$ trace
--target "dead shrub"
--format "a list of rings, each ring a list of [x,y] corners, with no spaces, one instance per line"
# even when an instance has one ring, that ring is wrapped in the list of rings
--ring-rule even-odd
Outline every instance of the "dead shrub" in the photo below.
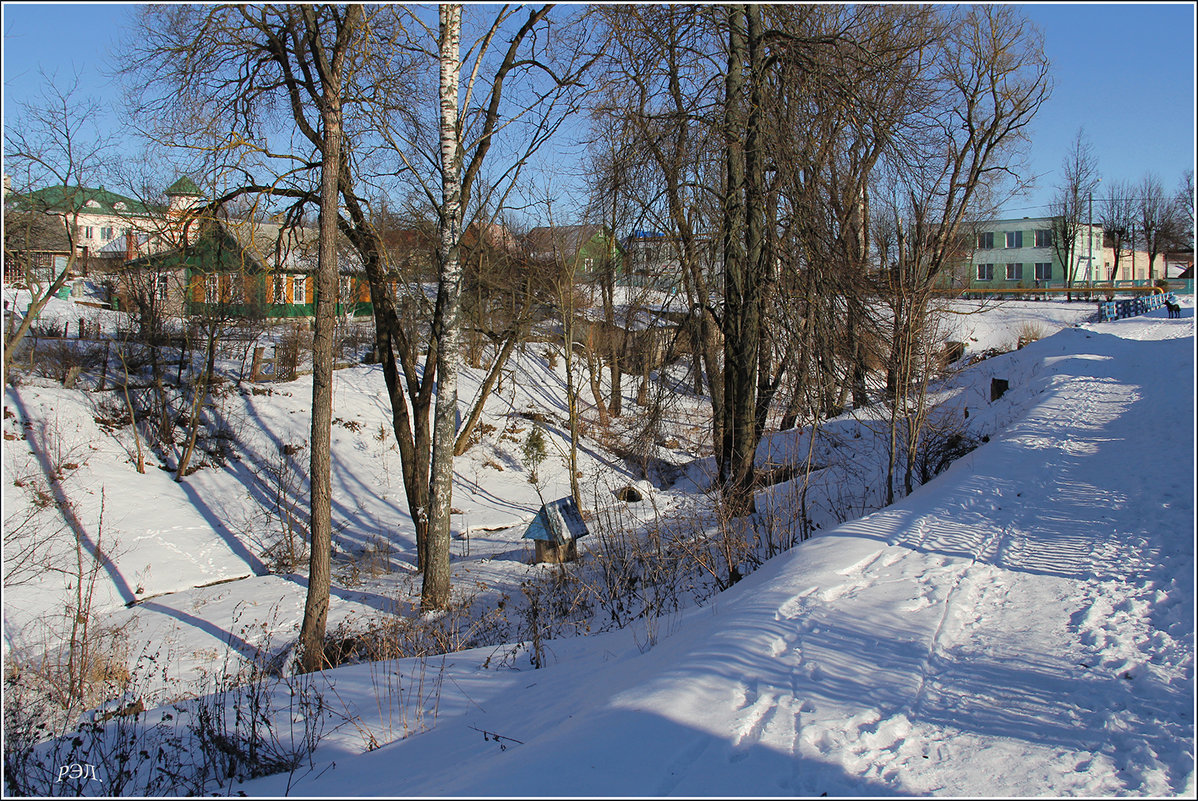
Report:
[[[1044,337],[1047,333],[1045,329],[1041,324],[1030,321],[1026,321],[1021,323],[1017,330],[1017,342],[1016,349],[1020,349],[1025,346]]]
[[[304,502],[306,487],[306,475],[302,468],[303,455],[307,444],[299,442],[289,442],[281,445],[272,459],[261,466],[259,474],[263,483],[263,492],[258,511],[247,523],[246,532],[254,539],[261,557],[273,573],[289,573],[300,567],[308,558],[309,533],[307,526],[308,515]]]
[[[62,382],[70,388],[78,377],[85,373],[98,375],[104,362],[106,352],[105,348],[85,341],[64,339],[37,343],[31,355],[34,374]]]
[[[436,615],[422,615],[415,606],[405,601],[397,603],[397,612],[376,617],[344,619],[327,634],[325,640],[325,659],[329,667],[392,659],[434,656],[503,642],[508,634],[505,599],[491,609],[484,609],[471,597],[457,602]]]

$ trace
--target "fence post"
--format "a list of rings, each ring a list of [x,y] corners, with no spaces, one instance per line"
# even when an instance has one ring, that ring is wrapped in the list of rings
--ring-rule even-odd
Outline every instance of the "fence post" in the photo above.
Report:
[[[260,377],[259,374],[261,368],[262,356],[264,352],[264,346],[255,346],[251,369],[251,381],[258,382]]]

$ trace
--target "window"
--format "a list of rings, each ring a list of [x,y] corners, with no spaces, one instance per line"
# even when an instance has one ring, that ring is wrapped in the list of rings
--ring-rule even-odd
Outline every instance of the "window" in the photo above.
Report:
[[[584,258],[584,269],[588,271],[592,270],[594,265],[594,258]]]
[[[1022,271],[1023,267],[1022,263],[1006,263],[1006,280],[1011,281],[1017,281],[1022,279]]]
[[[1034,233],[1034,247],[1051,247],[1053,243],[1052,229],[1037,229]]]
[[[1006,242],[1006,248],[1022,248],[1022,231],[1012,231],[1010,232],[1006,232],[1005,238]]]
[[[84,238],[91,241],[94,237],[94,230],[93,226],[84,226]]]
[[[286,297],[286,277],[283,275],[275,275],[273,278],[273,304],[284,304],[287,302]]]
[[[977,264],[977,280],[982,281],[989,281],[993,280],[994,264],[990,263]]]
[[[112,239],[114,234],[114,229],[110,226],[106,226],[101,229],[101,239],[106,241]]]
[[[304,304],[306,301],[306,288],[305,286],[306,280],[304,276],[295,276],[293,286],[293,303],[298,304]]]
[[[1049,263],[1036,263],[1034,266],[1034,276],[1036,281],[1048,281],[1052,280],[1052,265],[1050,261]]]
[[[157,287],[159,300],[163,303],[167,302],[169,298],[169,285],[167,276],[159,276],[157,279]]]
[[[985,233],[979,233],[977,241],[977,249],[982,250],[994,249],[994,236],[993,232],[987,232]]]
[[[218,302],[219,294],[219,279],[217,275],[213,274],[209,274],[204,280],[205,300],[208,303],[213,304]]]

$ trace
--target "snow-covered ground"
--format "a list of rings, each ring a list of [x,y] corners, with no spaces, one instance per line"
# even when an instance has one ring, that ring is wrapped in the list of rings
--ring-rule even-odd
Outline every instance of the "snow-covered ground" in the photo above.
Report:
[[[339,714],[302,774],[261,778],[226,789],[256,795],[372,796],[817,795],[1194,795],[1194,310],[1185,298],[1182,320],[1166,320],[1164,311],[1111,323],[1087,323],[1092,304],[1009,302],[960,318],[956,337],[974,354],[1013,344],[1024,321],[1040,325],[1044,339],[959,372],[942,394],[984,444],[896,505],[839,526],[817,516],[820,532],[707,602],[610,632],[547,642],[548,667],[533,671],[527,651],[488,646],[439,658],[338,667],[312,679]],[[230,392],[220,403],[245,451],[225,469],[205,468],[179,483],[153,465],[141,476],[130,465],[129,442],[104,431],[86,394],[37,381],[5,390],[5,520],[29,503],[30,479],[52,462],[73,505],[77,524],[113,554],[99,606],[111,625],[126,624],[130,654],[165,648],[175,682],[187,683],[219,661],[228,645],[245,650],[292,635],[303,609],[303,576],[265,574],[255,542],[267,469],[286,445],[307,439],[308,388],[303,378],[264,394]],[[549,413],[545,498],[564,495],[561,372],[532,348],[487,413],[496,429],[456,464],[455,588],[485,598],[558,568],[530,566],[521,534],[540,502],[521,464],[522,410]],[[376,367],[337,372],[334,438],[335,525],[341,554],[330,623],[387,611],[411,596],[416,581],[397,453],[377,429],[389,416]],[[34,647],[40,622],[62,608],[66,576],[51,575],[5,592],[5,650]],[[640,481],[661,517],[685,513],[701,499],[702,462],[694,462],[686,480],[662,490]],[[633,479],[623,464],[588,439],[580,468],[586,484],[604,475],[597,499]],[[379,541],[393,548],[390,573],[350,576],[354,554]],[[784,515],[795,488],[787,481],[767,490],[769,509]],[[800,449],[791,433],[773,437],[765,452]],[[1011,390],[991,404],[988,390],[992,377],[1008,378]],[[693,403],[672,410],[681,423],[699,412]],[[827,478],[823,498],[834,501],[836,478]]]

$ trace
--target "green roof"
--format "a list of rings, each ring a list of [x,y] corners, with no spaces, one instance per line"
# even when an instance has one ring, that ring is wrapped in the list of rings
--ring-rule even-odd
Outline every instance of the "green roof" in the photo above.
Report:
[[[186,196],[203,197],[203,194],[194,182],[188,176],[182,176],[165,191],[166,196]]]
[[[102,188],[51,186],[20,195],[17,203],[31,210],[61,213],[81,212],[125,216],[145,216],[158,213],[156,209],[148,206],[140,201],[108,191]]]

